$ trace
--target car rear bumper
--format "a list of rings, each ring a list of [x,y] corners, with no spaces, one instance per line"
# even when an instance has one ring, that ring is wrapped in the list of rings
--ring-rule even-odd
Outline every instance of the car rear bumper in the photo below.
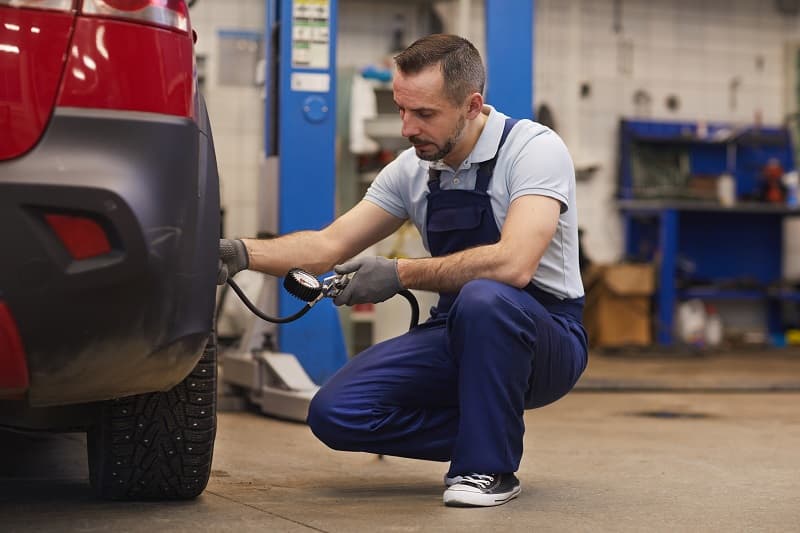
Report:
[[[219,237],[219,188],[212,141],[205,120],[200,128],[190,119],[150,114],[58,108],[41,142],[23,157],[0,163],[0,295],[15,319],[27,359],[30,381],[28,400],[31,405],[55,405],[93,401],[170,388],[188,374],[200,356],[207,337],[212,330]],[[106,232],[112,247],[111,253],[75,261],[44,220],[43,213],[74,213],[96,219]]]

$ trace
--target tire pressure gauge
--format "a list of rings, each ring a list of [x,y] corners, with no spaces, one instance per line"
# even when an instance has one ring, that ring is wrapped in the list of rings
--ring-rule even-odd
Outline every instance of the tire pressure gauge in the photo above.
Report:
[[[272,317],[265,314],[256,307],[247,297],[234,280],[229,278],[227,282],[252,313],[260,318],[271,323],[282,324],[288,323],[298,319],[306,313],[318,302],[324,297],[335,298],[344,290],[354,275],[354,273],[328,276],[321,282],[312,274],[299,268],[292,268],[284,278],[283,287],[294,297],[306,302],[306,304],[301,310],[290,316],[284,317]],[[412,312],[410,330],[418,324],[419,314],[419,308],[417,300],[409,290],[400,290],[398,294],[406,298],[411,306]]]
[[[310,302],[318,298],[323,293],[323,287],[320,281],[310,273],[298,268],[294,268],[288,272],[284,280],[284,287],[290,294],[303,301]]]

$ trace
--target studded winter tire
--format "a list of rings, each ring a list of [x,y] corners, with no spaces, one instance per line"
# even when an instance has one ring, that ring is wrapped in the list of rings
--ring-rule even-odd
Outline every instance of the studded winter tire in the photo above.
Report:
[[[89,429],[87,437],[90,480],[95,491],[101,498],[119,500],[182,500],[196,497],[205,490],[210,474],[216,427],[216,337],[211,335],[202,356],[193,371],[180,383],[168,391],[143,394],[104,402],[98,421]]]

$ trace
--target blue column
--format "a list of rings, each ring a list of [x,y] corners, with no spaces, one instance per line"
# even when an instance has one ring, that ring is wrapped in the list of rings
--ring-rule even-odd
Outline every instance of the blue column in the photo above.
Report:
[[[675,209],[664,209],[661,213],[660,238],[661,263],[658,275],[657,324],[657,339],[659,344],[667,345],[672,344],[673,320],[676,297],[675,275],[678,249],[678,232],[679,228],[678,213]]]
[[[516,118],[533,118],[533,90],[534,0],[485,0],[486,48],[487,77],[486,102],[506,114]]]
[[[625,240],[625,256],[628,258],[637,256],[637,240],[634,231],[634,222],[633,217],[636,215],[624,209],[621,213],[622,218],[623,232]]]
[[[320,229],[331,223],[335,215],[336,37],[337,0],[311,2],[280,0],[278,18],[280,22],[280,63],[278,75],[279,98],[278,103],[279,205],[278,228],[281,235],[297,231]],[[321,384],[346,362],[347,354],[336,308],[326,299],[298,321],[279,326],[278,343],[281,350],[295,355],[311,378]],[[285,316],[296,312],[303,304],[281,289],[278,301],[279,315]]]

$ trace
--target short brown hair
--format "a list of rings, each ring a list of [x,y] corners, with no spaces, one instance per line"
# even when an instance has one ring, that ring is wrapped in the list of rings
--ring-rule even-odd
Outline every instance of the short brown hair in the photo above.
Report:
[[[446,96],[455,104],[461,104],[468,95],[474,92],[483,93],[485,82],[485,70],[479,53],[472,43],[465,39],[456,35],[440,34],[433,34],[417,40],[394,58],[399,70],[405,74],[415,74],[432,65],[439,64],[443,77]]]

